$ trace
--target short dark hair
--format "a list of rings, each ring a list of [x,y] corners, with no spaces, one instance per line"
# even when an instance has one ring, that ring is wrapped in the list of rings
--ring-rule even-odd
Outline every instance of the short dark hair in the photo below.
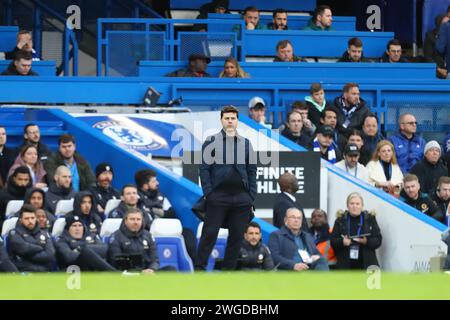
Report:
[[[75,137],[73,135],[69,134],[64,134],[60,136],[58,140],[58,144],[60,145],[64,143],[68,143],[71,142],[75,144],[76,142]]]
[[[322,84],[318,83],[312,83],[310,87],[310,94],[312,94],[318,92],[322,90],[324,90],[322,86]]]
[[[350,90],[351,89],[355,87],[359,88],[359,85],[356,83],[348,82],[350,83],[346,83],[343,88],[343,92],[349,92]]]
[[[24,126],[24,129],[23,133],[26,134],[27,134],[27,132],[28,128],[34,126],[38,126],[37,124],[33,123],[29,123]]]
[[[299,101],[294,101],[291,106],[292,110],[309,110],[309,108],[307,104],[303,101],[301,101],[297,100]]]
[[[14,170],[14,171],[12,176],[15,177],[19,174],[28,174],[31,180],[31,175],[29,170],[28,167],[24,166],[20,166],[18,167]]]
[[[142,218],[144,218],[143,211],[138,208],[127,208],[127,209],[123,218],[124,220],[127,219],[128,215],[131,214],[137,214],[137,213],[141,214]]]
[[[371,113],[369,113],[364,119],[363,124],[367,118],[374,118],[377,122],[378,124],[378,119],[376,115],[377,114]]]
[[[273,18],[275,18],[278,13],[283,13],[287,14],[287,11],[285,9],[281,8],[278,8],[274,10],[273,13]]]
[[[259,14],[259,9],[257,7],[253,6],[249,6],[245,8],[243,12],[243,16],[244,15],[248,12],[258,12]]]
[[[292,49],[293,47],[292,43],[288,40],[282,40],[278,42],[276,48],[277,52],[279,49],[283,49],[285,48],[289,45],[291,45]]]
[[[32,53],[28,51],[23,50],[19,50],[15,53],[14,57],[14,61],[18,61],[22,59],[25,60],[32,60]]]
[[[394,45],[402,47],[401,46],[401,42],[397,39],[393,39],[389,41],[386,47],[387,50],[389,50],[391,45]]]
[[[352,136],[356,136],[354,135],[361,137],[362,139],[362,134],[360,130],[356,129],[352,129],[347,136],[348,136],[349,139]]]
[[[257,228],[258,228],[261,233],[261,226],[256,222],[253,221],[249,223],[246,228],[245,232],[247,232],[250,227]]]
[[[36,208],[33,206],[29,204],[24,204],[19,211],[19,218],[22,218],[23,214],[26,213],[32,213],[36,214]]]
[[[339,112],[334,106],[332,106],[325,108],[321,113],[320,118],[325,119],[326,112],[330,112],[330,111],[334,113],[335,113],[336,117],[337,116]]]
[[[291,114],[292,115],[295,114],[299,114],[301,117],[301,115],[298,111],[294,110],[292,110],[288,112],[286,120],[287,120],[288,123],[290,119]]]
[[[121,192],[122,197],[124,194],[125,189],[128,188],[133,188],[137,190],[138,188],[137,189],[136,185],[130,184],[126,184],[122,187]]]
[[[224,107],[223,107],[220,115],[222,120],[224,114],[227,113],[235,113],[238,118],[239,115],[239,111],[235,106],[229,105]]]
[[[331,7],[327,5],[320,5],[322,6],[318,6],[314,11],[312,19],[313,19],[313,22],[317,22],[317,16],[319,15],[323,15],[323,14],[328,8],[331,12]]]
[[[364,46],[363,45],[362,41],[359,38],[355,37],[348,40],[348,48],[350,48],[350,46],[354,46],[359,48]]]
[[[19,36],[23,34],[30,34],[28,35],[32,36],[32,32],[28,30],[22,29],[24,30],[21,30],[19,31],[17,36]]]
[[[148,169],[142,169],[144,170],[140,170],[135,173],[135,182],[139,189],[140,188],[145,184],[148,183],[149,179],[153,177],[156,177],[156,173],[154,170]]]

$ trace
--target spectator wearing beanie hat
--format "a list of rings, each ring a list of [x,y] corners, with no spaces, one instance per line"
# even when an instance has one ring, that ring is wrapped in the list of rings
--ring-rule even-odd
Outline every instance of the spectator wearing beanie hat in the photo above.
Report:
[[[110,264],[108,264],[105,259],[107,254],[108,246],[101,241],[99,236],[91,235],[86,232],[86,227],[82,222],[79,216],[74,215],[66,216],[66,224],[62,235],[55,244],[57,257],[61,269],[65,269],[68,265],[76,265],[80,266],[81,270],[92,271],[116,271]]]
[[[426,193],[430,195],[434,194],[439,178],[448,174],[448,170],[447,165],[441,156],[442,152],[441,147],[437,141],[433,140],[426,143],[424,150],[424,155],[423,159],[415,164],[411,169],[410,173],[414,174],[418,177],[422,192]]]
[[[105,218],[104,212],[106,207],[107,202],[112,199],[120,199],[120,192],[113,187],[112,183],[114,171],[111,165],[107,163],[101,163],[95,168],[96,180],[96,185],[89,190],[92,194],[97,204],[97,210],[103,221]]]

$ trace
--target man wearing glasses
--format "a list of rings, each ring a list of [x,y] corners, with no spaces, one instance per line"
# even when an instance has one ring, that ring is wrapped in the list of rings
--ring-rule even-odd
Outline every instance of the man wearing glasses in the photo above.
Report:
[[[394,146],[398,163],[403,173],[408,173],[415,163],[423,158],[424,148],[426,142],[417,132],[417,121],[413,114],[406,113],[399,116],[399,132],[393,135],[390,139]]]

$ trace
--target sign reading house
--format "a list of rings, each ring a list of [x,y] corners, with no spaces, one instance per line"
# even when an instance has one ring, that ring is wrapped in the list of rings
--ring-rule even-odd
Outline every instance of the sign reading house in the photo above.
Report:
[[[284,172],[288,171],[295,175],[299,183],[299,189],[296,194],[297,201],[305,208],[315,208],[320,207],[320,155],[316,152],[299,152],[288,151],[284,152],[271,152],[269,156],[266,152],[259,152],[257,159],[257,171],[256,175],[257,187],[257,196],[255,200],[255,207],[261,209],[273,208],[275,202],[277,197],[281,191],[278,184],[278,179]],[[187,178],[195,183],[199,183],[199,163],[193,159],[201,159],[201,154],[192,155],[185,152],[183,164],[183,175]],[[268,159],[276,159],[276,161],[268,161]]]

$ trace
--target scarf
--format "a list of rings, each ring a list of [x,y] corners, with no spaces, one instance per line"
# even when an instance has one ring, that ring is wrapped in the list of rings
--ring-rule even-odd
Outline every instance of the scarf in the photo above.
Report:
[[[332,163],[336,163],[336,155],[335,148],[333,144],[331,144],[327,151],[328,151],[328,157],[329,158],[325,159]],[[316,137],[313,141],[313,151],[316,152],[321,152],[321,148],[317,138]]]

